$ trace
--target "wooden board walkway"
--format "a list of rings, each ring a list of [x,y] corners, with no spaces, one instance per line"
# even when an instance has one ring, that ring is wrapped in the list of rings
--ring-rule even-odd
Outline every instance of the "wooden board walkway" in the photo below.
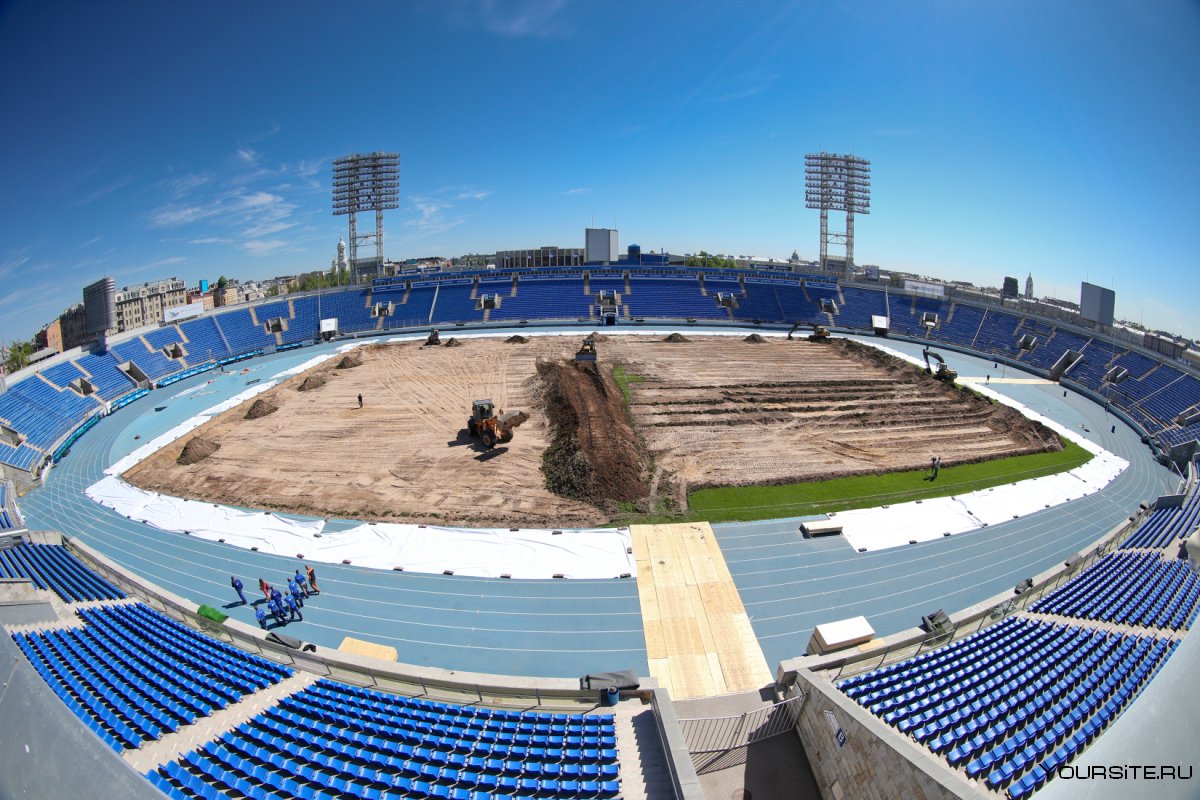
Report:
[[[631,530],[638,571],[638,586],[650,673],[677,699],[711,696],[760,688],[774,679],[763,655],[718,544],[708,522],[668,525],[634,525]]]

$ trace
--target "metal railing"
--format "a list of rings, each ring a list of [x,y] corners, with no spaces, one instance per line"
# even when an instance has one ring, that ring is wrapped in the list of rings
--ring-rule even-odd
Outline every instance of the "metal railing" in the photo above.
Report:
[[[805,695],[799,694],[771,705],[745,712],[739,715],[683,719],[679,720],[690,752],[694,755],[708,753],[724,752],[744,747],[792,731]]]
[[[915,657],[926,650],[943,646],[976,633],[1014,614],[1025,610],[1053,592],[1117,548],[1137,529],[1149,514],[1148,510],[1142,510],[1118,531],[1070,566],[1064,566],[1053,578],[1030,590],[989,607],[955,623],[953,627],[927,633],[918,640],[911,639],[887,645],[881,652],[848,657],[838,664],[836,673],[831,676],[833,681],[871,671],[892,663]]]
[[[64,537],[64,544],[91,569],[133,597],[159,612],[190,627],[201,630],[216,639],[272,661],[344,682],[397,694],[465,705],[476,704],[522,710],[537,708],[558,709],[579,712],[595,706],[599,699],[598,694],[577,689],[541,686],[531,680],[528,686],[510,685],[511,676],[496,675],[494,683],[449,678],[443,679],[419,674],[418,670],[398,662],[393,666],[381,661],[377,670],[359,661],[292,649],[268,640],[265,635],[248,625],[229,626],[200,615],[193,604],[172,598],[132,578],[130,574],[107,563],[89,550]]]

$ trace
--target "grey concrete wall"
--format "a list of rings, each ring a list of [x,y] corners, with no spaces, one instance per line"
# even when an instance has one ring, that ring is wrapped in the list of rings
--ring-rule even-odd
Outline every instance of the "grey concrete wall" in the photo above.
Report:
[[[800,710],[797,728],[823,800],[953,800],[959,798],[995,798],[992,794],[976,789],[966,779],[928,751],[898,733],[860,707],[823,679],[804,669],[796,673],[796,688],[807,696]],[[840,745],[825,713],[829,711],[845,735],[845,745]]]
[[[66,707],[26,660],[10,637],[0,634],[0,798],[127,798],[131,800],[162,800],[163,795],[127,764]]]

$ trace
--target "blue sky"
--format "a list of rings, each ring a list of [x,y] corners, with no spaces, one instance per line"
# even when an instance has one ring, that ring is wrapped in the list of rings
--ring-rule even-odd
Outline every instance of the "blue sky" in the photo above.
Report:
[[[80,2],[9,0],[0,3],[0,106],[4,112],[0,171],[0,340],[24,339],[79,298],[82,285],[108,274],[121,286],[163,277],[254,279],[327,267],[346,222],[330,212],[329,162],[344,153],[389,150],[401,153],[401,208],[386,216],[387,256],[453,255],[544,245],[581,246],[586,225],[618,227],[625,246],[813,258],[818,248],[818,213],[803,209],[803,154],[819,150],[856,153],[873,161],[872,214],[857,221],[856,261],[992,285],[1032,271],[1038,293],[1076,300],[1081,279],[1116,289],[1119,316],[1200,337],[1200,281],[1195,278],[1200,241],[1200,5],[1194,2],[775,2],[605,3],[564,0],[438,0],[406,2]]]

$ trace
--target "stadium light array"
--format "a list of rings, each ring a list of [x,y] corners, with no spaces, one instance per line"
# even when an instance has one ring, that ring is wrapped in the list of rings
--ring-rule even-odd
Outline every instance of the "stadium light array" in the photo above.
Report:
[[[870,161],[851,155],[840,155],[821,152],[806,154],[805,159],[805,191],[806,208],[820,209],[820,266],[823,271],[828,271],[828,248],[830,243],[845,245],[845,268],[848,272],[853,265],[854,214],[870,214]],[[828,228],[828,214],[831,210],[844,212],[847,216],[845,233],[830,232]]]
[[[376,251],[372,269],[377,273],[384,263],[383,211],[399,208],[399,155],[395,153],[375,152],[367,154],[354,154],[336,159],[333,163],[333,215],[348,215],[350,265],[352,277],[357,283],[362,265],[358,256],[358,245],[373,241]],[[376,217],[375,234],[357,234],[356,214],[374,210]]]

